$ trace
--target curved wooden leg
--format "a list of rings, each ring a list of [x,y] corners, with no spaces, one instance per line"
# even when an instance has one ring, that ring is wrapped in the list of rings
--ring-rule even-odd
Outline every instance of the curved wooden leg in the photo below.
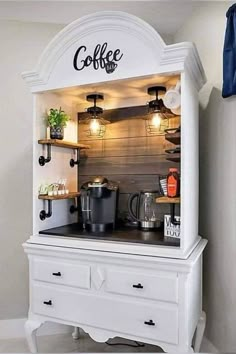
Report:
[[[37,346],[36,333],[37,329],[44,323],[37,321],[31,320],[27,320],[24,327],[25,329],[26,337],[30,352],[33,353],[37,353]]]
[[[74,330],[72,334],[72,338],[75,340],[78,340],[80,336],[79,327],[74,327]]]
[[[195,337],[194,344],[194,351],[198,353],[199,353],[205,329],[206,323],[206,314],[203,310],[202,312],[197,325]]]

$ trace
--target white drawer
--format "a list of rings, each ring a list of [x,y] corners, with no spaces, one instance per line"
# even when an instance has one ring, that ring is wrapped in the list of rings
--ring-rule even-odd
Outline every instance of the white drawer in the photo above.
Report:
[[[178,303],[178,278],[177,273],[160,272],[159,274],[151,275],[146,273],[138,272],[129,272],[118,270],[111,269],[106,271],[106,291],[114,293],[140,297],[144,298],[164,301]]]
[[[67,262],[65,261],[51,261],[43,259],[33,259],[32,275],[34,280],[36,280],[58,284],[87,289],[91,288],[90,287],[90,266]]]
[[[104,296],[97,296],[90,293],[86,294],[80,294],[75,290],[63,288],[54,288],[51,286],[33,285],[32,309],[34,313],[47,316],[53,318],[61,319],[78,323],[78,325],[88,325],[112,331],[118,334],[128,334],[143,338],[152,339],[174,344],[178,344],[178,309],[177,305],[173,304],[156,303],[151,305],[143,303],[139,301],[121,301],[117,299]]]

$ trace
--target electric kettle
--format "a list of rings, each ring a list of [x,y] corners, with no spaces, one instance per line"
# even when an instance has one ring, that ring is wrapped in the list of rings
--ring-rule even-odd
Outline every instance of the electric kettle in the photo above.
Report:
[[[138,226],[143,230],[151,230],[158,229],[161,225],[161,220],[158,219],[157,214],[157,208],[156,199],[159,195],[159,192],[155,191],[140,191],[139,193],[131,194],[128,200],[128,210],[131,218],[138,222]],[[134,211],[134,205],[136,199],[136,211]]]

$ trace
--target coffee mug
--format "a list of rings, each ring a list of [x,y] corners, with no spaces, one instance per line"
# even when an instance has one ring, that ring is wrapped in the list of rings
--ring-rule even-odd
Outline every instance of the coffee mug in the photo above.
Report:
[[[163,100],[165,106],[170,109],[174,109],[174,110],[179,108],[181,104],[180,86],[180,81],[178,81],[175,87],[173,87],[169,88],[167,92],[165,94]]]
[[[171,109],[171,112],[178,116],[182,115],[181,114],[181,106],[177,107],[179,108],[173,109],[175,108]]]
[[[116,70],[117,65],[116,63],[112,61],[108,61],[105,66],[106,71],[107,73],[111,73],[114,72],[115,68]]]

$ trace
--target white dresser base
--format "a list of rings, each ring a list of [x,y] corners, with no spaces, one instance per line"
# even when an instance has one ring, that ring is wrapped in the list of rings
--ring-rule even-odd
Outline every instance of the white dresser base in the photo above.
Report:
[[[74,326],[73,339],[79,339],[79,327],[89,334],[95,341],[104,342],[117,336],[159,346],[166,352],[190,352],[194,351],[199,352],[205,326],[206,316],[202,309],[202,253],[206,244],[206,240],[201,240],[188,259],[183,260],[148,256],[126,255],[111,252],[91,251],[73,248],[67,247],[56,247],[52,245],[45,245],[25,243],[24,248],[29,257],[30,269],[30,306],[28,320],[25,325],[26,336],[31,353],[37,352],[36,331],[45,321],[50,321]]]

